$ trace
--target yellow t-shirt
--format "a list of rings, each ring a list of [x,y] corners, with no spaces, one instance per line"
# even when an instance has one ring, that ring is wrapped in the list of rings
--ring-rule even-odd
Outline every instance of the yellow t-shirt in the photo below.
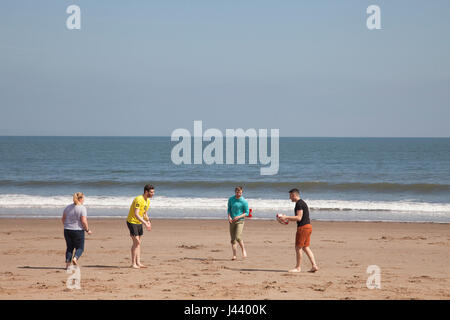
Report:
[[[145,201],[144,197],[141,195],[134,199],[131,205],[127,219],[128,222],[134,224],[142,224],[135,216],[135,210],[139,208],[139,212],[138,214],[142,217],[144,216],[143,215],[148,209],[150,205],[150,199],[147,199],[147,201]]]

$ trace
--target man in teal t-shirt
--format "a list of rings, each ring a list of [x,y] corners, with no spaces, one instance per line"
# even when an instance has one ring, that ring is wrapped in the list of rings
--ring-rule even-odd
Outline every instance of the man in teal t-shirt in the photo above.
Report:
[[[233,254],[232,260],[237,260],[236,254],[237,248],[236,241],[241,246],[243,258],[247,258],[247,255],[242,238],[241,239],[244,223],[245,217],[249,215],[248,202],[242,197],[243,190],[241,186],[235,188],[235,196],[230,197],[228,201],[228,217],[230,228],[231,243]]]

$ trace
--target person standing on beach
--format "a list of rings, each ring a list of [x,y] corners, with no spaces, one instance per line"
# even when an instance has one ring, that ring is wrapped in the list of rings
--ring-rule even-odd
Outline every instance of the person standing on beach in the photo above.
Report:
[[[242,195],[244,189],[240,186],[235,188],[235,196],[230,197],[228,201],[228,216],[232,250],[233,254],[232,261],[237,259],[236,255],[237,247],[236,241],[241,246],[243,258],[247,258],[247,255],[242,238],[242,234],[244,226],[245,217],[249,215],[248,203]]]
[[[309,213],[309,209],[307,205],[300,197],[300,193],[298,189],[293,189],[289,191],[290,199],[291,201],[296,203],[294,211],[295,216],[280,215],[281,219],[297,222],[297,228],[295,244],[296,258],[297,263],[295,268],[288,272],[300,272],[301,268],[302,250],[306,253],[313,267],[308,272],[315,272],[319,270],[315,261],[313,253],[309,247],[310,245],[310,239],[312,231],[312,227],[310,223]]]
[[[78,192],[73,195],[73,204],[67,206],[63,212],[62,221],[64,228],[64,236],[67,248],[66,251],[66,270],[72,262],[76,266],[84,250],[85,237],[84,232],[87,232],[90,236],[92,233],[88,226],[87,215],[87,211],[84,205],[84,193]]]
[[[149,218],[147,213],[150,205],[150,198],[152,198],[154,194],[154,186],[147,184],[144,188],[144,193],[134,199],[130,207],[129,213],[127,219],[127,225],[130,232],[130,237],[132,238],[131,257],[132,264],[131,267],[136,269],[143,268],[147,267],[140,262],[141,255],[141,245],[143,233],[143,224],[145,225],[148,231],[151,231],[151,222]]]

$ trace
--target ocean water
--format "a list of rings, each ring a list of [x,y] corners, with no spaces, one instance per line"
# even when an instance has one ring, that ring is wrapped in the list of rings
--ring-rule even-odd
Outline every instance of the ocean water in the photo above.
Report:
[[[74,192],[80,191],[86,194],[86,203],[89,217],[125,217],[133,198],[142,193],[144,184],[150,183],[155,186],[155,196],[151,201],[150,217],[181,219],[190,218],[225,219],[227,199],[234,194],[234,186],[244,186],[244,195],[253,210],[253,219],[273,219],[277,212],[293,214],[294,204],[290,202],[288,191],[295,187],[300,189],[302,198],[309,204],[312,220],[365,221],[450,222],[450,138],[280,138],[279,151],[279,171],[277,175],[265,176],[260,174],[261,165],[205,165],[174,165],[171,160],[171,150],[177,144],[168,137],[0,137],[0,217],[59,217],[66,205],[70,204]]]

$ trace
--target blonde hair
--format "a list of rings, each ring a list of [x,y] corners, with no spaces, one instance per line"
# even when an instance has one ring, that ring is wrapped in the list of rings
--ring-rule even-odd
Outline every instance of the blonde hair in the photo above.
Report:
[[[85,195],[81,192],[77,192],[73,194],[73,201],[75,205],[81,205],[80,199],[81,200],[84,196]]]

